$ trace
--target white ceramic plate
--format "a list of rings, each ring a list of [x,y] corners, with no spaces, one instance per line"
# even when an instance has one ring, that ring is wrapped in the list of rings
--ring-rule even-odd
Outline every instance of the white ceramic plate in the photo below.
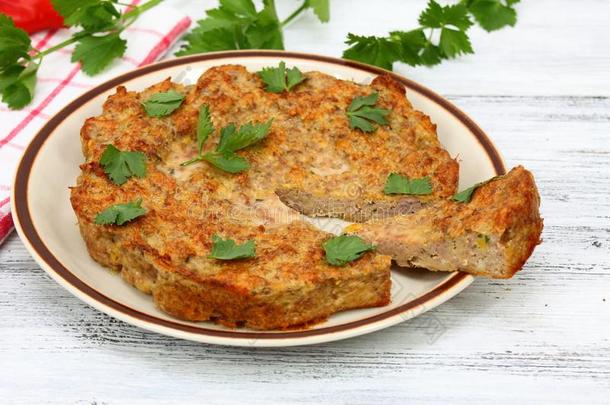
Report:
[[[145,329],[168,335],[207,343],[249,346],[283,346],[319,343],[361,335],[391,326],[431,309],[459,293],[472,282],[473,277],[462,273],[436,273],[395,268],[393,272],[392,303],[386,307],[345,311],[334,315],[325,322],[306,330],[261,332],[242,329],[230,329],[207,322],[184,322],[171,317],[156,309],[150,297],[140,292],[91,259],[79,232],[76,218],[69,201],[69,186],[74,185],[79,172],[79,164],[83,161],[79,133],[85,119],[100,114],[104,100],[112,93],[117,85],[123,85],[132,90],[141,90],[168,77],[185,84],[195,83],[198,76],[208,68],[223,64],[242,64],[252,71],[284,61],[289,65],[298,66],[302,71],[317,70],[345,79],[366,83],[385,70],[349,61],[320,56],[276,51],[243,51],[207,54],[165,61],[127,73],[101,85],[81,96],[53,117],[28,146],[17,170],[12,197],[12,210],[16,228],[26,246],[42,268],[60,284],[83,301],[112,316]],[[460,157],[460,182],[463,187],[505,172],[502,159],[490,141],[476,124],[449,102],[422,86],[401,77],[395,77],[407,87],[407,96],[416,108],[428,114],[437,126],[440,140],[451,155]]]

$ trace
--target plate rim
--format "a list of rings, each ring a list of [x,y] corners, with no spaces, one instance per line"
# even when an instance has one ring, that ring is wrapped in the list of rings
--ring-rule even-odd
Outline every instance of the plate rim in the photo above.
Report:
[[[388,74],[405,86],[429,98],[451,114],[468,128],[485,151],[497,174],[504,174],[506,170],[501,156],[493,143],[481,128],[466,114],[439,94],[416,82],[381,68],[349,60],[308,53],[270,50],[245,50],[216,52],[168,59],[126,72],[94,87],[73,100],[58,112],[40,129],[27,146],[18,164],[14,177],[11,198],[11,210],[16,230],[29,252],[43,269],[57,282],[78,298],[100,311],[129,323],[155,332],[180,338],[209,343],[242,346],[281,346],[310,344],[337,340],[368,333],[393,325],[418,315],[446,301],[460,292],[473,281],[474,277],[466,273],[456,272],[429,291],[402,305],[379,314],[339,325],[311,329],[275,332],[265,332],[209,329],[164,319],[139,311],[106,296],[80,279],[60,262],[47,247],[35,227],[28,202],[28,185],[33,166],[41,148],[56,128],[82,104],[125,82],[153,72],[176,66],[205,61],[239,57],[275,57],[279,60],[283,57],[332,64],[364,71],[375,75]]]

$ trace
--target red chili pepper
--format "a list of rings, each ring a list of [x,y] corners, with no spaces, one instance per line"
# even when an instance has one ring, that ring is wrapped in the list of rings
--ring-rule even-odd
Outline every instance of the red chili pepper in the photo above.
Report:
[[[53,8],[50,0],[0,0],[0,13],[6,14],[12,18],[16,26],[25,30],[29,33],[51,28],[59,28],[64,26],[62,17]]]

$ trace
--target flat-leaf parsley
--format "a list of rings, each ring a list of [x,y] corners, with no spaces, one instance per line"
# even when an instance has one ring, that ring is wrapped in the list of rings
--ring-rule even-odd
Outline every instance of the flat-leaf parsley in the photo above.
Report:
[[[350,262],[359,259],[365,252],[375,249],[374,245],[366,243],[362,238],[354,235],[342,235],[328,240],[322,245],[326,255],[326,260],[330,265],[337,266],[342,266]]]
[[[94,220],[96,224],[101,225],[115,224],[120,226],[134,219],[143,215],[147,212],[146,209],[141,206],[142,200],[141,198],[124,204],[116,204],[109,207],[97,214]]]
[[[285,62],[281,61],[276,69],[276,67],[267,67],[258,72],[259,77],[262,79],[266,86],[266,91],[276,93],[280,93],[284,91],[289,91],[298,84],[305,80],[305,78],[297,67],[286,69]]]
[[[249,240],[239,245],[230,239],[223,240],[220,236],[215,234],[212,238],[213,244],[209,257],[219,260],[230,260],[243,259],[255,257],[255,251],[256,248],[254,240]]]
[[[389,110],[375,107],[373,106],[377,103],[378,93],[373,93],[367,96],[354,98],[351,103],[346,112],[349,122],[350,128],[354,129],[357,128],[365,132],[372,132],[377,128],[373,123],[384,125],[388,124],[386,117],[390,112]]]
[[[141,178],[146,176],[146,157],[144,153],[138,151],[134,152],[130,151],[121,151],[113,145],[109,143],[100,158],[100,163],[103,167],[105,172],[111,180],[113,182],[118,185],[121,185],[125,183],[129,177],[136,176]]]
[[[184,95],[181,94],[174,90],[171,90],[166,92],[156,93],[143,102],[141,102],[146,112],[149,116],[158,117],[169,115],[178,108],[179,108],[184,99]]]
[[[419,195],[427,195],[432,193],[432,185],[429,177],[417,178],[411,179],[402,176],[396,173],[391,173],[388,177],[384,189],[384,194],[396,194]]]

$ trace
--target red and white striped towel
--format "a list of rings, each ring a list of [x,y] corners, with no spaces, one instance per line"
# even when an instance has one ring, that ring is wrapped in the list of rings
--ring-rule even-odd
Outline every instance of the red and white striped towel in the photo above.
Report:
[[[72,48],[67,48],[46,56],[39,70],[35,97],[32,103],[21,111],[11,111],[4,105],[0,105],[0,245],[13,229],[9,198],[14,171],[23,151],[31,139],[48,120],[65,105],[88,89],[121,73],[154,61],[160,58],[190,25],[191,20],[183,14],[162,4],[145,12],[125,31],[123,36],[128,42],[126,54],[119,60],[114,61],[112,65],[102,73],[92,77],[86,76],[80,69],[80,65],[69,62]],[[69,38],[70,34],[66,28],[38,33],[32,36],[32,43],[35,48],[43,50],[55,45]]]

